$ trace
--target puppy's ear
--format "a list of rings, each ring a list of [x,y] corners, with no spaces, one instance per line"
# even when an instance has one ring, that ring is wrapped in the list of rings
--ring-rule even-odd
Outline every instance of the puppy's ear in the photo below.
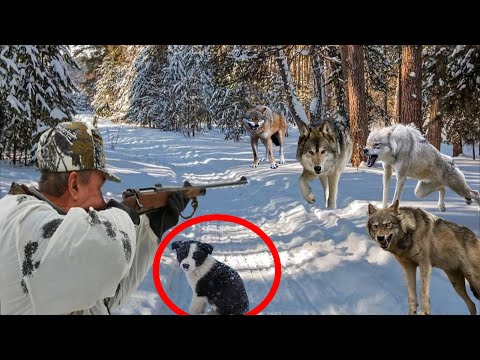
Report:
[[[371,215],[375,213],[375,211],[376,213],[378,209],[373,205],[369,203],[368,206],[368,211],[369,215]]]
[[[213,248],[213,246],[207,243],[200,243],[200,247],[201,249],[209,254],[212,254]]]
[[[398,215],[399,200],[397,199],[392,206],[391,206],[387,209],[392,212],[396,215]]]
[[[181,245],[182,241],[176,241],[172,243],[171,246],[172,250],[174,250],[178,249]]]

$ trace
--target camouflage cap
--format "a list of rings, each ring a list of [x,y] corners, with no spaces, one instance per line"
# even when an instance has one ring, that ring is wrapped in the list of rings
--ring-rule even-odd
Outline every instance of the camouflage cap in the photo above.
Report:
[[[120,182],[120,178],[110,173],[105,166],[105,161],[103,141],[101,136],[97,129],[88,123],[78,122],[64,122],[44,132],[40,138],[36,154],[39,169],[43,171],[54,172],[62,172],[88,170],[98,170],[103,172],[108,180]]]

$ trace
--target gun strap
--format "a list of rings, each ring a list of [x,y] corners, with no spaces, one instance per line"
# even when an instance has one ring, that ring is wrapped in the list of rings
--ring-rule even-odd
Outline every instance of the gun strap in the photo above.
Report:
[[[190,215],[186,217],[184,216],[180,213],[180,216],[184,219],[190,219],[195,213],[198,206],[198,202],[197,197],[193,197],[192,199],[192,203],[193,211]]]

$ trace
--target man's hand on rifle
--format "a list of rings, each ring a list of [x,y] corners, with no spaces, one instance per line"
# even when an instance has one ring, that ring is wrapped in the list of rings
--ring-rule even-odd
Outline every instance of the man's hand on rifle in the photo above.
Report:
[[[189,203],[190,199],[184,197],[181,192],[175,192],[169,195],[168,202],[168,206],[154,210],[146,214],[150,220],[150,226],[153,231],[157,236],[160,239],[165,231],[173,227],[178,223],[180,214],[186,207]],[[186,180],[182,186],[191,186],[191,184]]]
[[[139,225],[140,221],[140,218],[136,211],[132,209],[124,204],[112,198],[113,199],[110,199],[106,205],[107,209],[113,207],[118,208],[126,212],[130,216],[132,220],[135,225]]]

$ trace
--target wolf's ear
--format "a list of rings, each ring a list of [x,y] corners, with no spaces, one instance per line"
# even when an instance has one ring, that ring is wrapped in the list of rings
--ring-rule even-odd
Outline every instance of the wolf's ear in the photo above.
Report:
[[[263,115],[264,113],[267,109],[267,107],[266,106],[262,106],[260,110],[260,111]]]
[[[392,212],[396,215],[398,215],[399,200],[397,199],[392,206],[391,206],[387,209]]]
[[[207,243],[200,243],[200,245],[199,245],[201,249],[209,254],[212,254],[213,248],[213,246]]]
[[[172,243],[171,246],[172,250],[174,250],[178,249],[181,245],[182,241],[176,241]]]
[[[324,121],[320,128],[320,131],[327,137],[331,137],[329,138],[334,139],[335,138],[334,131],[329,121]]]
[[[303,122],[304,121],[299,120],[298,119],[297,124],[299,131],[300,136],[308,136],[311,130],[308,125]]]
[[[375,211],[376,213],[378,209],[373,205],[372,204],[368,204],[368,211],[369,215],[371,215],[375,213]]]

